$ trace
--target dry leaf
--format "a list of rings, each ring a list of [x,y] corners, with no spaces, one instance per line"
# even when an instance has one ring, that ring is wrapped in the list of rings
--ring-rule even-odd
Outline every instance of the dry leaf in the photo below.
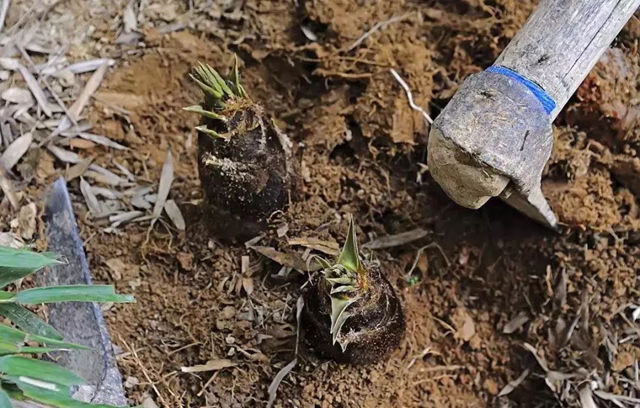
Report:
[[[65,171],[65,178],[68,182],[78,177],[83,176],[91,164],[93,159],[92,158],[88,158],[72,166]]]
[[[382,249],[394,247],[401,246],[420,239],[425,237],[428,232],[420,228],[419,228],[413,230],[398,234],[385,236],[371,241],[363,245],[364,248],[373,249]]]
[[[97,198],[93,193],[91,187],[87,181],[83,177],[80,180],[80,186],[81,192],[84,198],[88,208],[92,215],[95,217],[99,216],[102,212],[102,208]]]
[[[104,58],[99,59],[94,59],[76,63],[70,65],[63,69],[69,71],[75,74],[78,74],[95,71],[98,68],[104,65],[113,66],[116,60]]]
[[[5,169],[9,170],[13,168],[28,150],[33,140],[33,137],[31,133],[26,133],[14,140],[4,152],[0,158],[0,162],[4,167]]]
[[[520,312],[520,313],[504,325],[502,332],[505,334],[509,334],[513,333],[521,328],[525,323],[529,321],[529,316],[524,312]]]
[[[70,163],[74,164],[79,163],[82,161],[81,157],[75,153],[61,148],[52,144],[48,144],[47,149],[57,158],[62,161],[66,163]]]
[[[268,388],[269,399],[268,401],[267,408],[271,408],[272,407],[276,397],[278,389],[282,381],[293,369],[297,363],[297,359],[295,359],[282,368],[276,375]]]
[[[21,208],[18,217],[18,227],[20,234],[24,239],[28,241],[32,239],[36,231],[37,227],[36,217],[37,215],[37,207],[35,203],[29,203]]]
[[[88,140],[83,139],[79,138],[71,138],[73,139],[69,139],[69,147],[79,149],[89,149],[93,148],[97,145],[96,144]]]
[[[127,147],[115,142],[108,138],[104,136],[85,132],[79,132],[78,136],[89,141],[109,147],[119,150],[127,150]]]
[[[81,93],[68,110],[70,118],[66,116],[60,122],[53,133],[58,134],[70,128],[72,124],[72,120],[76,122],[80,119],[80,114],[88,102],[90,97],[96,91],[103,79],[109,64],[105,63],[98,68],[87,82]]]
[[[51,106],[48,101],[44,92],[40,87],[37,80],[33,76],[26,67],[18,63],[17,70],[19,70],[31,92],[35,98],[44,113],[48,117],[52,116]]]
[[[178,230],[184,231],[186,227],[184,219],[180,210],[178,206],[174,200],[167,200],[164,206],[165,211],[171,220]]]
[[[94,175],[96,174],[92,175],[93,178],[105,184],[114,185],[123,185],[127,183],[127,181],[114,173],[100,166],[95,164],[90,164],[89,169],[96,173],[100,176]]]
[[[314,271],[321,269],[321,266],[317,263],[307,265],[307,264],[298,253],[285,253],[278,251],[274,248],[270,247],[256,246],[252,246],[251,249],[253,249],[260,254],[272,260],[281,265],[295,269],[301,272]]]
[[[181,371],[187,373],[193,373],[211,371],[215,371],[236,366],[238,364],[226,359],[216,359],[210,360],[204,364],[187,367],[181,367]]]
[[[174,174],[173,163],[173,159],[170,148],[167,152],[166,158],[162,170],[158,190],[158,197],[155,204],[152,215],[153,217],[152,225],[160,216],[169,194]]]
[[[504,396],[509,394],[514,390],[525,380],[529,373],[529,369],[525,369],[518,378],[515,379],[509,382],[498,394],[499,397]]]
[[[457,330],[455,337],[462,340],[467,343],[476,333],[474,321],[464,308],[458,308],[454,313],[452,318],[454,325]]]
[[[288,245],[297,245],[313,249],[324,253],[328,255],[337,256],[339,253],[339,244],[335,241],[319,240],[321,239],[310,237],[301,237],[299,238],[293,238],[288,240]]]
[[[17,87],[11,87],[2,92],[0,96],[3,99],[9,102],[17,104],[33,104],[33,100],[32,95],[30,91],[26,89]]]

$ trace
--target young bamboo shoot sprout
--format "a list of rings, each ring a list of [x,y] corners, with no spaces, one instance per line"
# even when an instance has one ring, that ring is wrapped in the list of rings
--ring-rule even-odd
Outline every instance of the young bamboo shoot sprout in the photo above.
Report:
[[[361,259],[358,249],[357,239],[353,219],[351,219],[345,244],[336,262],[332,264],[320,257],[315,258],[322,267],[321,273],[312,277],[311,285],[304,294],[306,307],[303,311],[303,323],[307,340],[320,353],[339,362],[358,364],[370,364],[382,359],[398,346],[405,332],[405,321],[400,302],[391,285],[380,269]]]
[[[236,57],[230,80],[224,79],[213,67],[201,63],[195,66],[190,76],[204,93],[204,99],[201,104],[183,108],[201,116],[201,124],[195,128],[198,132],[198,162],[201,183],[208,203],[213,213],[211,219],[215,219],[215,230],[222,238],[243,239],[254,236],[267,217],[275,211],[281,210],[287,205],[294,182],[294,168],[292,160],[292,144],[286,135],[282,133],[260,105],[251,100],[241,84]]]

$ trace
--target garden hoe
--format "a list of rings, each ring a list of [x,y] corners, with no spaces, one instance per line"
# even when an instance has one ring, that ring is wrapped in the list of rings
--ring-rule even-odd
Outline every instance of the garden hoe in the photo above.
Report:
[[[463,206],[474,209],[480,208],[492,197],[499,197],[528,216],[552,228],[556,228],[557,220],[541,191],[541,175],[552,149],[552,122],[606,49],[640,5],[640,0],[542,0],[537,9],[491,67],[483,72],[470,76],[435,120],[430,131],[428,146],[428,164],[431,174],[451,199]]]

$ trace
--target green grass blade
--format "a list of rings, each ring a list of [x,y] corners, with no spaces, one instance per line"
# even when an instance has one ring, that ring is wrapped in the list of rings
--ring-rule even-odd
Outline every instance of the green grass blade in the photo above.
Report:
[[[100,404],[93,404],[75,400],[69,396],[68,390],[54,391],[41,388],[19,381],[15,382],[23,393],[26,398],[56,408],[125,408],[123,407],[115,407],[110,405]]]
[[[22,304],[34,304],[72,301],[81,302],[105,302],[130,303],[135,301],[132,295],[119,295],[115,293],[113,285],[72,285],[68,286],[56,286],[30,289],[22,291],[16,294],[15,298],[15,302]]]
[[[0,387],[0,408],[11,408],[13,407],[8,394],[3,390]]]
[[[0,246],[0,288],[4,287],[8,284],[12,282],[27,276],[44,267],[61,263],[55,254],[49,253],[38,253],[25,249],[17,249]]]
[[[8,303],[4,304],[0,304],[0,316],[3,316],[9,319],[19,328],[27,333],[45,337],[51,339],[58,340],[62,340],[63,336],[54,328],[40,319],[39,317],[29,310],[22,306],[14,303]]]
[[[86,383],[83,379],[72,372],[54,363],[28,358],[16,356],[4,356],[0,358],[0,372],[12,377],[27,377],[48,383],[66,386],[78,385]]]

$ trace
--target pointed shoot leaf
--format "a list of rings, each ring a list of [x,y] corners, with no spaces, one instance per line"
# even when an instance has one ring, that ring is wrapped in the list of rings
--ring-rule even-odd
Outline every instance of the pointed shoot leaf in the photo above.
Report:
[[[360,265],[359,256],[355,226],[353,219],[354,218],[350,216],[349,227],[345,244],[339,257],[337,263],[342,265],[350,270],[354,272],[358,271]]]
[[[346,313],[346,309],[352,304],[358,300],[358,297],[343,299],[336,297],[331,297],[331,307],[332,311],[331,318],[331,327],[330,332],[333,336],[333,343],[334,345],[342,327],[346,321],[350,316],[350,314]]]

